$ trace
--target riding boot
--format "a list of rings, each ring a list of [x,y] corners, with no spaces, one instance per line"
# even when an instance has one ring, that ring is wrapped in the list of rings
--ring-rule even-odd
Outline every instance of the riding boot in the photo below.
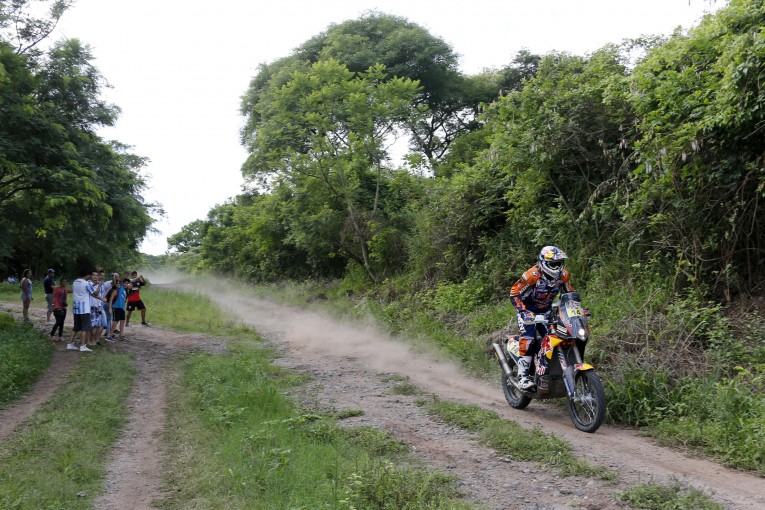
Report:
[[[518,379],[519,385],[521,389],[526,390],[534,387],[534,383],[532,379],[528,374],[531,364],[532,360],[532,356],[521,356],[518,361]]]

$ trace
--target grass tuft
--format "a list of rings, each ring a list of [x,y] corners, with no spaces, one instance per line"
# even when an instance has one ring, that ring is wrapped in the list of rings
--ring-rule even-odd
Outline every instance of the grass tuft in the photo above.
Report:
[[[679,484],[674,484],[669,486],[654,484],[645,484],[628,489],[620,495],[620,499],[634,508],[648,510],[724,510],[724,507],[712,501],[700,491],[684,487]]]

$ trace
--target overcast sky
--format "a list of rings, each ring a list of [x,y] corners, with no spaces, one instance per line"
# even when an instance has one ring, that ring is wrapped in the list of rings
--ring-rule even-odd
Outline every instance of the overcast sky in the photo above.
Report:
[[[239,102],[259,64],[274,61],[332,24],[355,18],[370,10],[403,16],[445,40],[461,57],[461,69],[469,74],[506,65],[522,47],[540,55],[555,49],[583,55],[609,43],[646,34],[669,34],[677,27],[689,28],[697,23],[704,12],[721,7],[724,0],[473,0],[465,3],[425,0],[129,0],[78,0],[64,16],[53,38],[74,37],[91,46],[95,64],[112,87],[104,96],[123,110],[115,127],[100,131],[101,136],[133,146],[135,153],[152,160],[146,170],[150,187],[145,196],[147,201],[162,203],[167,215],[155,225],[161,234],[149,236],[141,248],[144,253],[161,254],[167,249],[166,239],[192,220],[204,218],[212,207],[239,193],[243,180],[239,169],[247,156],[238,139],[243,120],[239,113]]]

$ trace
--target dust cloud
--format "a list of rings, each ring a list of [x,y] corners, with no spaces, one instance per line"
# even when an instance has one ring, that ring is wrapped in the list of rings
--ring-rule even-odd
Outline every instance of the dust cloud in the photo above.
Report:
[[[373,320],[348,322],[308,309],[282,305],[256,296],[253,289],[231,279],[189,276],[170,272],[147,273],[149,281],[164,287],[196,293],[208,297],[224,311],[233,315],[268,339],[291,349],[299,349],[360,363],[377,372],[405,376],[419,387],[437,394],[453,394],[454,398],[495,402],[503,396],[498,386],[465,375],[456,364],[445,359],[427,346],[418,344],[411,340],[395,338],[375,326]]]

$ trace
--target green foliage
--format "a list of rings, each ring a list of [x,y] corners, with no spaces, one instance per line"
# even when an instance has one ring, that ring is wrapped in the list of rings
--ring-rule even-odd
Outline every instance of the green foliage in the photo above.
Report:
[[[17,399],[27,391],[39,378],[51,361],[54,348],[51,342],[30,326],[16,323],[11,315],[0,312],[0,408]]]
[[[382,64],[390,75],[418,82],[424,94],[411,103],[411,107],[426,106],[429,112],[427,116],[414,118],[401,129],[409,134],[410,148],[423,157],[423,164],[427,168],[444,156],[453,141],[461,134],[468,133],[477,128],[476,115],[480,104],[494,100],[502,86],[510,86],[520,80],[518,76],[504,76],[499,73],[473,77],[465,77],[457,70],[458,56],[446,42],[432,35],[425,29],[400,17],[375,12],[371,12],[361,17],[331,26],[324,32],[310,39],[295,50],[293,54],[261,67],[258,74],[252,81],[243,101],[243,110],[248,118],[245,133],[255,132],[262,117],[254,106],[262,102],[269,88],[278,88],[291,78],[292,73],[323,60],[335,60],[346,66],[352,73],[362,73],[374,66]],[[530,72],[527,65],[520,73]]]
[[[363,416],[365,414],[363,410],[357,409],[347,408],[339,411],[335,413],[335,419],[341,420],[353,417]]]
[[[761,331],[755,329],[746,334],[738,334],[718,305],[705,305],[691,296],[670,302],[663,308],[648,308],[653,315],[653,322],[646,331],[643,317],[617,319],[607,335],[620,340],[621,350],[604,355],[603,363],[609,366],[606,381],[609,419],[623,423],[649,427],[656,436],[668,443],[698,449],[730,465],[763,473],[765,469],[765,454],[762,424],[765,420],[764,375],[765,358],[762,348],[755,348],[760,342]]]
[[[30,267],[39,273],[52,263],[73,273],[81,264],[122,263],[136,259],[138,245],[152,224],[150,213],[161,210],[154,204],[146,203],[141,195],[146,184],[139,171],[147,162],[117,142],[107,142],[94,133],[100,126],[113,126],[120,109],[101,99],[101,91],[107,84],[93,63],[91,49],[76,39],[58,41],[44,54],[33,47],[48,33],[70,2],[52,2],[50,19],[36,20],[26,12],[29,2],[20,1],[0,8],[0,91],[0,219],[6,227],[0,234],[0,270],[16,272],[22,267]],[[20,23],[6,25],[6,15],[20,16]],[[21,34],[9,35],[2,28],[18,30]]]
[[[379,248],[388,244],[390,218],[386,214],[386,200],[396,200],[395,195],[385,193],[392,174],[384,165],[386,157],[385,140],[398,126],[414,120],[421,112],[410,107],[418,92],[418,83],[411,80],[388,76],[383,65],[377,64],[362,72],[354,73],[335,60],[320,60],[303,72],[296,71],[280,87],[266,90],[254,108],[258,120],[247,139],[250,156],[243,168],[244,176],[269,184],[283,198],[289,197],[284,216],[286,223],[279,237],[313,259],[321,261],[341,255],[360,264],[374,282],[387,261],[386,253]]]
[[[700,491],[684,487],[678,483],[668,486],[653,484],[645,484],[631,488],[621,494],[621,500],[638,509],[655,510],[722,510],[722,506],[712,501]]]
[[[469,504],[453,500],[457,496],[452,477],[436,472],[430,473],[422,470],[410,468],[399,469],[388,461],[368,467],[359,473],[353,472],[346,478],[343,491],[338,508],[350,510],[363,509],[398,510],[441,509],[445,510],[470,509]]]
[[[762,243],[764,227],[761,215],[756,212],[765,179],[761,140],[755,135],[764,120],[765,91],[757,85],[762,76],[762,63],[765,56],[764,10],[762,0],[734,0],[715,15],[707,17],[687,35],[677,34],[651,52],[635,69],[631,78],[631,100],[638,114],[635,137],[636,158],[640,164],[634,169],[635,192],[625,209],[633,232],[651,240],[653,254],[673,253],[676,285],[690,284],[703,293],[703,285],[712,282],[713,294],[730,298],[734,292],[744,291],[760,280],[763,268],[750,257]]]

